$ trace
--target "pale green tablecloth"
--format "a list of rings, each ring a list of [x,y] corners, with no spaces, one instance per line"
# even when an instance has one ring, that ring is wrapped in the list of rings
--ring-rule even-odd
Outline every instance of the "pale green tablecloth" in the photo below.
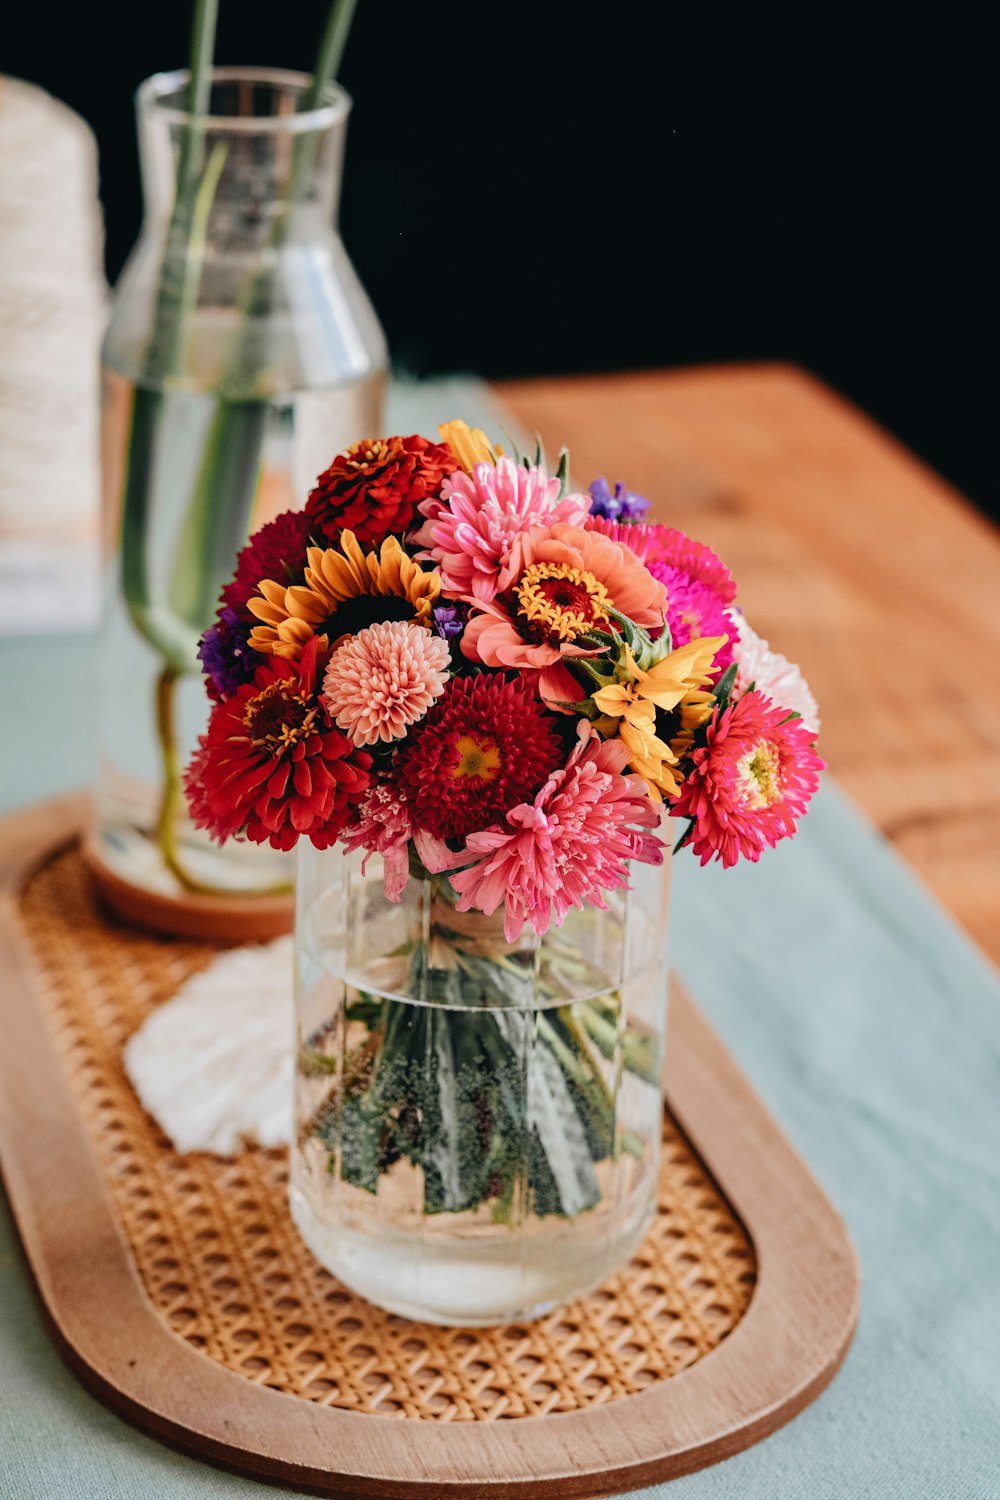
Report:
[[[822,1397],[781,1432],[722,1465],[639,1493],[677,1500],[997,1500],[1000,1495],[1000,980],[883,842],[828,782],[796,839],[752,867],[724,873],[679,858],[672,920],[676,963],[691,989],[840,1208],[859,1252],[864,1282],[860,1328],[844,1369]],[[276,1492],[180,1456],[134,1431],[85,1393],[62,1366],[43,1329],[6,1208],[0,1210],[0,1498],[7,1500],[195,1500]],[[0,699],[5,709],[0,741],[0,807],[11,807],[85,782],[93,764],[83,751],[92,722],[93,656],[89,641],[0,642]],[[415,412],[412,396],[398,427],[430,429],[440,415],[483,416],[473,387],[445,395],[421,394],[428,417]]]

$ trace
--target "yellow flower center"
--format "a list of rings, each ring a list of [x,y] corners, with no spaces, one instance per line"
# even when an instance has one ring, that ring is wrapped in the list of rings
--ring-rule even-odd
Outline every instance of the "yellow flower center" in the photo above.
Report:
[[[456,779],[474,777],[488,783],[493,781],[499,772],[501,760],[499,748],[493,740],[485,736],[478,737],[468,734],[460,737],[456,743],[459,759],[451,774]]]
[[[607,607],[614,604],[605,587],[590,572],[578,569],[567,563],[534,563],[526,570],[517,589],[520,613],[527,624],[532,636],[547,643],[570,642],[592,629],[595,624],[608,621]]]
[[[737,781],[743,796],[743,803],[752,809],[769,806],[779,799],[781,792],[780,759],[774,747],[765,741],[761,741],[744,755],[737,764]]]
[[[316,718],[317,706],[309,707],[309,697],[294,692],[295,684],[289,679],[272,682],[246,704],[243,722],[254,745],[278,754],[317,732]]]
[[[389,455],[389,444],[383,439],[363,440],[351,449],[346,457],[346,467],[353,468],[359,470],[385,461]]]

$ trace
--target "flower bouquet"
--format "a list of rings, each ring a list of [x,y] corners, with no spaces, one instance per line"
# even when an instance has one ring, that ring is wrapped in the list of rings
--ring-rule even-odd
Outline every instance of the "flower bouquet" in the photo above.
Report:
[[[339,851],[300,878],[300,1160],[293,1170],[293,1207],[310,1245],[348,1281],[398,1311],[478,1322],[530,1311],[605,1275],[643,1231],[655,1187],[665,994],[663,869],[667,818],[677,819],[674,846],[731,866],[792,834],[818,782],[816,705],[798,670],[756,636],[735,605],[735,581],[713,550],[648,517],[648,499],[598,478],[584,494],[568,489],[566,453],[551,478],[541,455],[502,454],[481,432],[451,421],[433,442],[417,435],[362,442],[333,460],[300,512],[288,511],[260,530],[243,551],[200,652],[214,708],[185,779],[193,819],[213,836]],[[592,1225],[561,1282],[543,1226]],[[442,1254],[438,1294],[400,1289],[418,1242],[422,1267]],[[469,1224],[476,1248],[458,1262],[439,1225],[428,1251],[427,1223]],[[517,1262],[520,1283],[494,1292],[470,1271],[489,1262],[494,1275]],[[462,1268],[465,1301],[440,1290]],[[642,870],[650,871],[652,899],[640,895]],[[519,1231],[517,1255],[497,1232]]]

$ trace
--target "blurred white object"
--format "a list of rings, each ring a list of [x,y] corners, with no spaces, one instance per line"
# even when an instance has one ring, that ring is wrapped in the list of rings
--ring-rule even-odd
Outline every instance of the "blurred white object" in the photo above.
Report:
[[[88,126],[71,110],[31,84],[0,76],[0,632],[24,633],[94,623],[98,606],[99,480],[99,356],[108,296],[101,263],[103,228],[99,200],[96,144]]]
[[[125,1070],[144,1108],[152,1115],[179,1152],[206,1151],[227,1157],[237,1154],[246,1142],[272,1147],[291,1144],[293,1114],[293,940],[289,935],[264,946],[244,947],[224,953],[183,985],[174,997],[159,1007],[130,1039],[124,1053]]]

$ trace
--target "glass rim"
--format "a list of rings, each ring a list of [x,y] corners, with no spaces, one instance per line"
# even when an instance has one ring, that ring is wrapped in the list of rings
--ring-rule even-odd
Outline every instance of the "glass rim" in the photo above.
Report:
[[[326,130],[345,120],[352,106],[351,96],[337,83],[328,83],[324,89],[324,103],[315,108],[282,115],[229,115],[213,114],[193,115],[185,109],[166,103],[166,98],[184,88],[190,77],[190,69],[183,68],[153,74],[139,85],[135,97],[138,107],[155,109],[158,116],[171,124],[195,126],[205,131],[292,135]],[[306,90],[313,84],[313,75],[297,71],[262,67],[216,66],[211,69],[211,84],[240,82]]]

